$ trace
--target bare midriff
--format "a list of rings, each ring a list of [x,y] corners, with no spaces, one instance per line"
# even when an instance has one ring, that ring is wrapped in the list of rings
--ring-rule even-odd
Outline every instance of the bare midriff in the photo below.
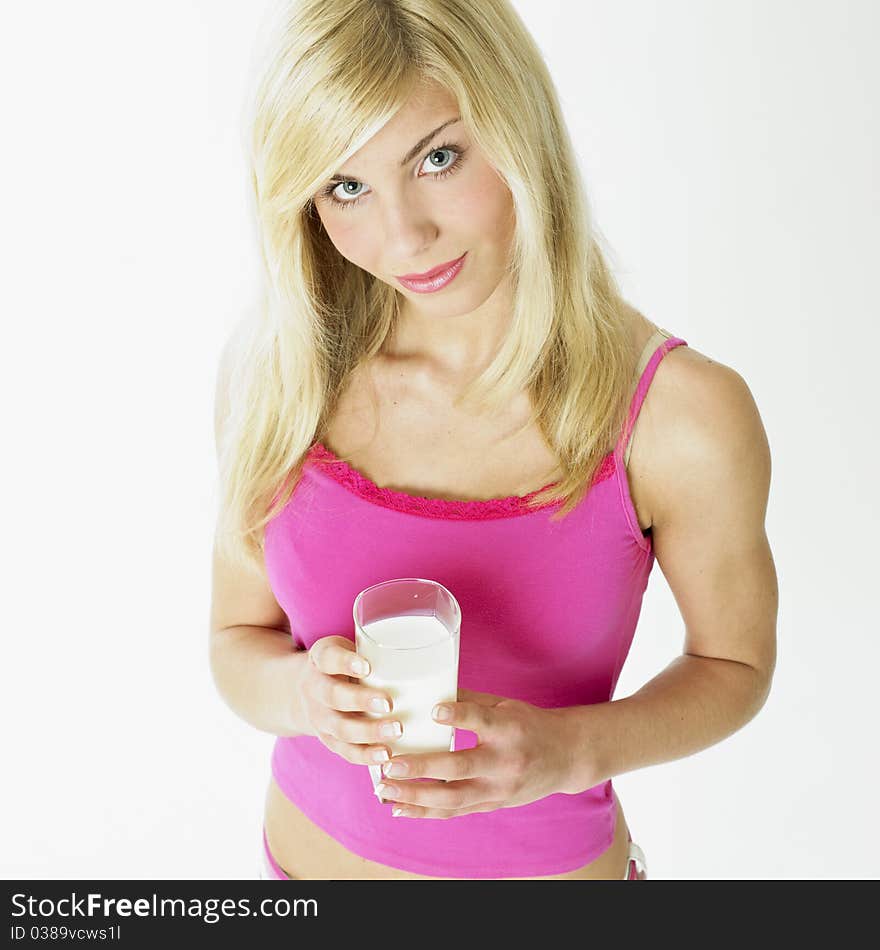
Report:
[[[387,866],[354,854],[306,817],[284,794],[273,777],[270,781],[266,796],[264,816],[266,835],[273,858],[289,878],[307,880],[361,880],[374,879],[389,880],[424,879],[462,880],[467,878],[450,878],[419,874]],[[508,878],[515,880],[544,880],[623,879],[626,872],[629,850],[627,825],[618,799],[614,839],[610,847],[590,863],[571,871],[554,875]],[[416,821],[444,821],[436,818],[409,818],[397,820]]]

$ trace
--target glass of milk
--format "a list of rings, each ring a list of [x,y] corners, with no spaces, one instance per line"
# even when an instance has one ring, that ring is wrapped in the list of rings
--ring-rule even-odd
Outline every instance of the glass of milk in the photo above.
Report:
[[[436,703],[457,700],[457,690],[461,610],[455,598],[441,583],[420,578],[397,578],[368,587],[357,595],[353,607],[357,653],[369,661],[370,673],[358,681],[387,692],[393,703],[392,716],[403,724],[403,734],[400,738],[385,741],[392,754],[454,751],[454,727],[436,722],[431,715]],[[382,780],[381,765],[370,765],[374,791]],[[388,718],[388,714],[365,712],[372,719]]]

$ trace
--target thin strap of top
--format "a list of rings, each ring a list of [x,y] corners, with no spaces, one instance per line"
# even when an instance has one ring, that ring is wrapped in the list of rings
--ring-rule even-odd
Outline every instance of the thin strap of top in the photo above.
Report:
[[[659,362],[668,350],[679,345],[687,345],[685,341],[675,336],[663,328],[658,328],[645,344],[635,371],[636,386],[630,405],[627,422],[620,441],[620,445],[625,445],[624,460],[624,468],[628,465],[632,442],[631,438],[633,428]]]

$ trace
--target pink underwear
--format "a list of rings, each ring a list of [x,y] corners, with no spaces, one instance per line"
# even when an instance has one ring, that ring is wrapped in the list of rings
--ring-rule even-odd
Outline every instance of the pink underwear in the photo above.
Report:
[[[623,880],[647,880],[645,858],[642,849],[632,841],[631,835],[628,835],[629,845],[629,857],[627,865],[627,872]],[[263,843],[260,879],[273,880],[287,880],[291,879],[277,863],[271,853],[264,826],[263,831]]]

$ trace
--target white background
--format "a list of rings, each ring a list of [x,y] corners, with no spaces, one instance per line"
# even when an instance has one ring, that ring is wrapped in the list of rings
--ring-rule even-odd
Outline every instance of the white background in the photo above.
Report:
[[[207,656],[211,550],[217,493],[212,421],[215,368],[225,336],[253,297],[259,270],[246,197],[241,118],[251,48],[266,2],[48,2],[5,6],[0,25],[0,86],[3,90],[2,212],[2,346],[4,589],[2,681],[3,764],[0,875],[5,878],[256,879],[272,738],[236,718],[213,687]],[[627,295],[650,319],[744,376],[762,413],[774,460],[767,529],[779,575],[778,667],[768,704],[742,731],[699,754],[614,778],[634,838],[646,852],[649,878],[857,878],[877,875],[877,569],[878,309],[873,279],[878,255],[878,9],[872,0],[665,0],[521,1],[514,3],[548,58],[583,165],[589,197]],[[659,566],[654,566],[634,644],[614,697],[633,693],[681,651],[684,626]]]

